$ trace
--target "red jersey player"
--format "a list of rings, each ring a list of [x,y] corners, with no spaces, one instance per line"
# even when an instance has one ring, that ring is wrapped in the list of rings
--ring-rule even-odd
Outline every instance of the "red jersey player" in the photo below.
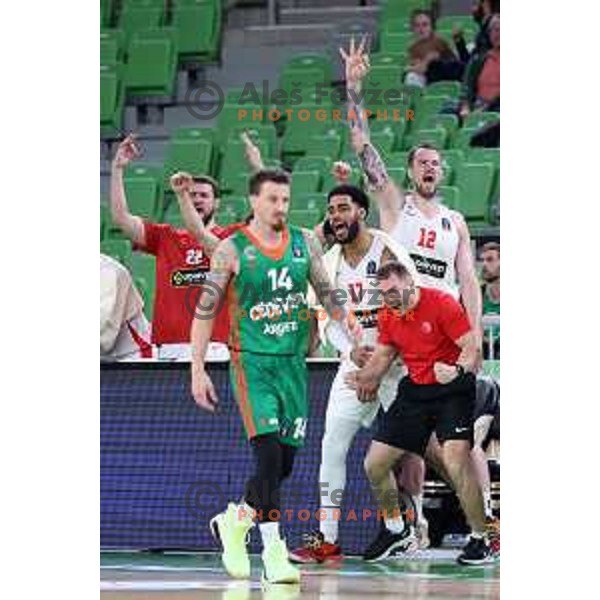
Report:
[[[191,323],[201,284],[210,268],[210,260],[202,245],[185,229],[179,229],[167,224],[153,223],[131,214],[128,207],[122,173],[129,162],[139,156],[139,150],[132,136],[128,136],[119,146],[112,164],[111,175],[110,206],[113,221],[133,243],[135,249],[154,255],[156,259],[156,289],[152,330],[152,342],[158,346],[158,358],[165,360],[188,360],[191,356],[189,343]],[[220,227],[214,222],[214,215],[218,202],[219,191],[216,183],[210,177],[200,176],[184,182],[172,182],[177,195],[188,194],[195,208],[205,225],[217,238],[224,239],[232,230]],[[217,359],[229,359],[226,345],[229,327],[227,318],[217,320],[208,356]]]

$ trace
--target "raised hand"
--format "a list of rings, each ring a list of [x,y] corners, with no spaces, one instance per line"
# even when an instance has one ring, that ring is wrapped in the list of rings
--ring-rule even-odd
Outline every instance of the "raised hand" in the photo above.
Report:
[[[125,167],[133,160],[139,157],[141,153],[139,147],[135,144],[135,135],[130,134],[118,145],[117,151],[113,160],[113,166],[121,169]]]
[[[177,172],[170,177],[170,184],[173,191],[178,195],[188,190],[193,183],[193,177],[188,173],[180,171],[181,172]]]
[[[258,171],[262,169],[263,165],[262,158],[260,150],[257,145],[254,144],[247,133],[248,132],[243,132],[240,137],[245,146],[245,155],[247,160],[251,167],[254,171]]]
[[[333,165],[332,169],[332,173],[336,180],[339,184],[343,184],[348,182],[350,178],[352,171],[352,167],[347,163],[343,161],[336,161]]]
[[[343,48],[338,49],[345,65],[346,86],[351,89],[356,89],[369,71],[370,65],[368,54],[366,50],[367,36],[364,35],[357,49],[355,45],[354,37],[351,38],[348,54]]]

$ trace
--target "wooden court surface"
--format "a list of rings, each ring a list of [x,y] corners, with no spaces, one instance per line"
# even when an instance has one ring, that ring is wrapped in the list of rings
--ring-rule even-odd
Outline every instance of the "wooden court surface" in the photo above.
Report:
[[[346,558],[340,564],[327,566],[311,565],[302,566],[302,581],[300,586],[273,586],[263,591],[260,582],[260,557],[252,556],[252,579],[248,581],[233,581],[225,574],[217,554],[157,554],[135,553],[103,553],[101,559],[101,600],[291,600],[295,599],[336,600],[365,598],[406,599],[495,599],[500,597],[500,564],[481,567],[463,567],[455,563],[456,550],[441,550],[437,549],[418,553],[407,558],[389,560],[381,563],[369,564],[358,558]]]

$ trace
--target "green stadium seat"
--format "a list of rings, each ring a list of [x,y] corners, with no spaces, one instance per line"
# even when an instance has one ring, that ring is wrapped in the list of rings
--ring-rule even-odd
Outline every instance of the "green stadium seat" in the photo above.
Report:
[[[370,63],[372,67],[379,66],[393,66],[401,70],[405,68],[407,57],[406,53],[400,52],[396,53],[386,52],[380,52],[374,53],[370,56]]]
[[[180,5],[176,4],[173,8],[172,19],[172,24],[176,31],[177,50],[180,58],[184,60],[201,61],[214,60],[218,55],[218,44],[221,28],[220,11],[216,3],[207,3]]]
[[[129,269],[130,268],[131,254],[132,256],[131,244],[128,240],[120,239],[110,239],[102,241],[100,246],[101,250],[101,253],[112,257]]]
[[[238,215],[234,209],[225,206],[220,208],[217,212],[215,218],[216,221],[219,225],[224,226],[230,225],[235,223],[239,223],[242,220]]]
[[[317,211],[321,214],[325,215],[327,204],[327,195],[323,193],[313,193],[309,194],[298,194],[293,197],[292,206],[293,210],[306,210]]]
[[[402,86],[402,68],[397,65],[390,64],[371,67],[365,81],[365,90],[372,90],[379,89],[383,90],[380,100],[382,100],[375,105],[380,106],[384,106],[383,97],[386,90],[399,90]],[[371,103],[367,103],[367,108],[371,108]]]
[[[293,90],[299,90],[303,100],[305,100],[301,92],[305,90],[308,91],[315,91],[317,88],[317,84],[331,84],[330,80],[325,79],[322,68],[310,68],[298,69],[291,71],[283,71],[280,76],[279,83],[279,87],[291,94]]]
[[[292,202],[296,195],[299,195],[317,192],[320,190],[322,176],[320,172],[314,171],[301,172],[295,171],[292,176],[291,194]]]
[[[177,64],[177,56],[174,41],[174,33],[172,29],[165,28],[161,30],[140,32],[135,35],[128,46],[128,60],[125,71],[125,83],[127,94],[131,96],[163,96],[172,97],[175,89],[175,80]]]
[[[489,124],[498,122],[500,119],[500,114],[493,112],[484,112],[476,111],[469,114],[465,120],[463,126],[464,128],[473,129],[479,129]]]
[[[432,116],[441,113],[439,112],[453,100],[450,97],[445,95],[439,96],[427,96],[427,95],[420,98],[414,108],[414,121],[412,124],[411,132],[418,130],[422,123]]]
[[[235,105],[229,105],[225,104],[218,117],[217,129],[215,135],[215,141],[222,150],[229,139],[231,129],[252,128],[262,125],[272,124],[268,119],[266,109],[256,113],[256,119],[251,118],[253,117],[252,107],[243,108]],[[239,110],[247,110],[247,116],[240,115]],[[257,108],[257,111],[262,110]]]
[[[405,150],[409,150],[413,147],[419,144],[426,143],[434,145],[437,149],[442,150],[446,147],[448,138],[447,132],[442,126],[435,129],[424,129],[408,134],[405,136],[403,145]]]
[[[112,0],[100,0],[100,21],[101,27],[109,27],[112,13]]]
[[[249,180],[250,175],[248,170],[247,172],[239,173],[235,173],[230,176],[228,176],[224,179],[222,178],[219,180],[222,193],[226,193],[230,195],[240,196],[244,196],[248,194]]]
[[[462,150],[451,149],[447,149],[442,152],[442,163],[444,171],[444,176],[442,182],[443,185],[452,185],[454,182],[455,175],[458,170],[465,160],[465,156]]]
[[[412,12],[417,9],[431,10],[432,0],[387,0],[382,3],[382,18],[389,19],[394,19],[409,18]]]
[[[215,133],[212,128],[190,127],[175,128],[171,133],[171,139],[186,140],[195,140],[202,139],[213,143]]]
[[[424,94],[427,96],[448,96],[456,99],[461,93],[462,86],[460,82],[456,81],[439,81],[427,85],[424,89]]]
[[[467,163],[468,162],[472,164],[486,163],[490,163],[494,165],[496,169],[500,168],[500,148],[491,148],[471,147],[466,150]]]
[[[251,175],[251,168],[245,156],[245,147],[242,141],[236,141],[235,138],[226,145],[225,153],[221,162],[219,170],[220,175],[219,178],[224,191],[233,189],[232,186],[235,185],[235,179],[242,174],[246,177],[246,183],[244,189],[244,194],[247,187],[247,182]],[[257,144],[262,154],[266,155],[267,153],[261,139]]]
[[[229,129],[226,151],[228,146],[232,143],[241,143],[241,137],[242,133],[247,133],[252,141],[259,146],[263,160],[264,161],[272,159],[276,155],[277,143],[277,133],[275,128],[269,121],[263,125],[259,123],[255,125],[250,124],[244,125],[236,125]]]
[[[315,118],[316,111],[319,107],[314,106],[312,107],[304,107],[310,112],[310,118],[305,121],[301,121],[297,113],[293,115],[292,119],[288,121],[283,139],[282,151],[284,156],[291,155],[300,155],[305,153],[306,146],[310,137],[316,135],[325,135],[327,131],[331,128],[331,120],[320,121]]]
[[[325,55],[314,53],[303,53],[295,56],[284,64],[282,71],[282,75],[301,73],[308,70],[315,71],[320,71],[321,75],[319,81],[331,82],[333,75],[333,68],[330,59]]]
[[[294,170],[299,172],[314,171],[321,173],[324,176],[332,170],[333,160],[328,156],[320,156],[314,155],[299,158],[297,162],[294,165]]]
[[[123,113],[123,109],[125,98],[124,90],[121,81],[119,66],[109,65],[100,65],[100,116],[101,136],[112,136],[118,134],[122,127]]]
[[[450,138],[456,133],[459,128],[459,124],[458,117],[453,114],[431,114],[422,121],[421,120],[419,129],[434,129],[442,126],[447,132]]]
[[[407,168],[408,151],[401,151],[399,152],[393,152],[388,158],[386,164],[388,168]]]
[[[162,194],[162,168],[133,164],[127,168],[124,178],[124,182],[128,205],[132,214],[151,220],[160,218]]]
[[[223,209],[225,212],[232,211],[236,214],[238,221],[242,221],[249,213],[251,209],[250,203],[246,196],[227,196],[221,200],[221,204],[219,210]]]
[[[392,127],[372,133],[370,137],[371,142],[380,153],[383,159],[386,161],[396,148],[396,137]]]
[[[415,41],[415,37],[413,33],[409,31],[398,31],[393,29],[391,30],[384,30],[381,35],[381,51],[386,53],[397,54],[406,54],[411,44]]]
[[[123,33],[119,30],[102,30],[100,33],[100,65],[114,65],[123,61]]]
[[[473,136],[479,129],[464,127],[464,126],[460,129],[459,129],[453,139],[453,147],[459,149],[466,151],[470,146],[471,140]]]
[[[290,209],[288,219],[289,224],[299,227],[302,227],[308,229],[313,229],[322,219],[322,214],[318,209],[310,210]]]
[[[407,181],[407,168],[403,167],[388,167],[388,173],[391,179],[399,186],[405,188]]]
[[[213,146],[211,142],[205,139],[200,138],[194,139],[182,139],[176,138],[171,140],[170,144],[167,151],[167,155],[164,166],[164,181],[165,189],[170,190],[169,179],[176,171],[185,171],[195,175],[210,175],[212,172],[213,150]]]
[[[456,173],[455,182],[460,191],[460,207],[466,219],[470,221],[483,222],[487,222],[489,218],[489,204],[494,178],[494,166],[490,164],[475,164],[463,163]]]
[[[150,29],[155,29],[160,27],[163,23],[165,8],[164,2],[158,5],[142,6],[125,6],[120,17],[119,26],[123,31],[125,36],[128,41],[137,33]]]
[[[342,142],[340,133],[335,128],[330,128],[325,133],[312,135],[306,140],[304,149],[307,156],[315,156],[326,155],[336,161],[340,153]]]
[[[439,187],[439,195],[441,199],[441,203],[453,210],[461,211],[460,202],[460,192],[458,188],[454,186],[447,185],[443,185]]]

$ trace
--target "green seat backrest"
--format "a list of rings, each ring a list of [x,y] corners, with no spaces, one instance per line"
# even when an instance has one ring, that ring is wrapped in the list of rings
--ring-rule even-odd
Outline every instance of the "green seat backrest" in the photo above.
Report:
[[[424,89],[424,94],[427,96],[447,96],[455,98],[459,96],[461,92],[461,83],[457,81],[439,81],[427,85]]]
[[[178,171],[185,171],[195,175],[210,175],[212,165],[213,147],[210,141],[203,139],[176,139],[171,140],[167,153],[167,156],[164,167],[164,176],[165,186],[168,186],[168,181],[171,175]]]
[[[320,156],[314,155],[309,157],[302,157],[294,164],[294,171],[302,172],[311,171],[315,171],[321,173],[323,176],[331,171],[333,162],[329,156]]]
[[[314,156],[327,155],[333,160],[337,160],[339,156],[342,142],[340,134],[337,130],[330,128],[322,134],[311,135],[306,141],[305,148],[306,156]]]
[[[498,122],[500,120],[500,116],[498,113],[490,112],[486,112],[474,111],[468,115],[464,122],[463,127],[467,128],[478,129],[483,127],[489,124]]]
[[[460,193],[459,189],[455,186],[445,185],[439,186],[439,193],[441,200],[442,204],[453,210],[461,211],[460,198]]]
[[[300,210],[290,209],[288,218],[288,222],[292,225],[309,229],[314,228],[321,220],[322,215],[320,211],[316,209],[312,210]]]
[[[157,6],[126,6],[121,13],[119,25],[124,32],[125,36],[129,41],[135,33],[145,30],[159,27],[163,24],[164,12],[165,8],[163,3]]]
[[[489,202],[491,194],[494,177],[494,166],[490,164],[477,164],[463,163],[456,173],[455,182],[460,191],[460,204],[463,214],[468,220],[477,221],[487,221],[489,217]]]
[[[184,57],[198,57],[204,54],[209,55],[214,54],[217,37],[217,9],[215,5],[208,3],[192,6],[182,6],[176,5],[173,10],[172,24],[176,30],[178,54]]]
[[[160,217],[160,207],[162,195],[162,183],[159,174],[155,168],[148,168],[134,164],[129,167],[125,174],[124,181],[128,205],[132,214],[149,219],[156,219]]]
[[[322,175],[316,171],[299,172],[295,171],[292,176],[291,194],[292,202],[296,194],[304,194],[318,192],[320,189]]]

